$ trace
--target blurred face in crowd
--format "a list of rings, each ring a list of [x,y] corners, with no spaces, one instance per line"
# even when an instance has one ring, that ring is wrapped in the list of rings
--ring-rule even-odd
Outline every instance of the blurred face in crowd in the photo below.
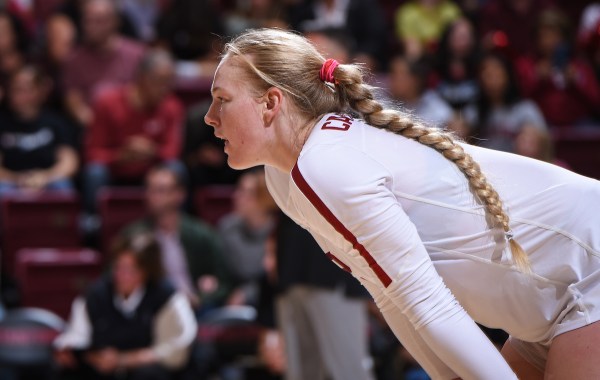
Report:
[[[408,62],[405,59],[397,58],[392,61],[390,68],[390,92],[395,99],[403,101],[412,101],[419,96],[419,79],[414,76],[410,71]]]
[[[257,193],[258,181],[256,176],[252,174],[245,174],[239,180],[233,195],[234,209],[236,213],[244,218],[253,215],[262,211],[258,200]]]
[[[146,179],[146,201],[150,215],[159,216],[167,212],[178,211],[184,201],[185,195],[185,191],[178,185],[173,173],[167,170],[156,170],[149,173]]]
[[[42,104],[44,95],[43,86],[38,77],[37,79],[35,71],[28,69],[23,69],[19,71],[11,78],[8,95],[10,107],[16,114],[22,117],[29,117],[37,115]]]
[[[480,72],[480,81],[483,93],[489,98],[494,99],[502,99],[504,93],[508,85],[508,75],[501,62],[497,58],[489,57],[482,61]]]
[[[468,54],[474,46],[475,42],[473,28],[469,21],[465,19],[460,19],[453,24],[451,32],[449,38],[449,43],[451,51],[456,55],[460,56],[464,56]]]
[[[171,92],[174,79],[174,68],[172,64],[173,63],[161,62],[146,72],[139,74],[138,84],[140,92],[144,99],[146,105],[151,107],[157,105]]]
[[[0,53],[8,51],[14,49],[16,44],[16,36],[12,27],[11,21],[6,13],[0,13]]]
[[[544,131],[530,125],[525,125],[518,134],[515,141],[515,153],[529,157],[546,161],[550,161],[550,136]]]
[[[137,262],[134,256],[131,252],[124,252],[118,256],[113,265],[113,278],[116,294],[127,297],[134,291],[145,283],[146,277]]]
[[[557,27],[544,26],[539,29],[538,34],[538,48],[541,54],[548,56],[554,53],[556,49],[564,40],[561,30]]]
[[[47,49],[49,57],[56,63],[61,63],[65,61],[72,50],[75,43],[76,31],[74,26],[70,20],[66,17],[61,15],[57,15],[48,20],[46,28]]]
[[[90,0],[83,6],[82,21],[83,34],[85,42],[93,46],[99,46],[104,44],[117,32],[117,17],[116,10],[109,0]]]

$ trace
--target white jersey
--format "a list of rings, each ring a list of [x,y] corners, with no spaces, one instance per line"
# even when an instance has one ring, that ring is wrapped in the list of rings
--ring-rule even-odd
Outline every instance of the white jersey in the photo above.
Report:
[[[541,161],[463,144],[464,148],[481,167],[492,186],[497,190],[509,215],[514,236],[529,256],[533,273],[526,275],[515,268],[503,231],[488,222],[484,208],[475,198],[463,173],[437,151],[410,139],[369,126],[365,122],[340,115],[328,114],[319,121],[311,132],[291,173],[285,173],[272,167],[265,167],[269,189],[282,210],[311,233],[331,259],[350,272],[370,291],[393,331],[434,378],[509,378],[510,369],[480,338],[462,308],[476,321],[488,327],[503,329],[519,340],[547,344],[557,335],[600,319],[600,182]]]

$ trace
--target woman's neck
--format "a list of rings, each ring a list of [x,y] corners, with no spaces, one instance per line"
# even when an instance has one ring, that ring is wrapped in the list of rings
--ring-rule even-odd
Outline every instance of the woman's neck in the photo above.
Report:
[[[267,160],[266,164],[287,173],[291,172],[296,163],[303,148],[318,119],[300,121],[299,119],[292,120],[289,116],[281,119],[275,127],[276,132],[271,157]]]

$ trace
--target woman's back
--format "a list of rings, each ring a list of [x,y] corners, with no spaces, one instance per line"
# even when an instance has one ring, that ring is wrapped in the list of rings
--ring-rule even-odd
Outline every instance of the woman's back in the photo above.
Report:
[[[367,220],[369,213],[384,215],[389,203],[370,200],[364,203],[381,211],[361,209],[361,198],[379,199],[393,196],[414,225],[437,270],[459,301],[476,320],[487,325],[507,329],[512,335],[526,340],[541,341],[556,335],[557,331],[550,328],[564,319],[569,322],[568,313],[600,313],[593,304],[587,305],[584,298],[576,299],[573,295],[592,275],[600,276],[600,233],[593,227],[600,225],[600,183],[553,165],[515,155],[467,145],[462,146],[481,167],[490,182],[498,192],[510,216],[514,236],[528,254],[532,268],[533,275],[525,275],[514,268],[503,230],[489,227],[483,207],[468,189],[468,181],[456,166],[433,149],[414,141],[370,126],[361,121],[328,114],[314,128],[300,155],[297,166],[326,205],[330,202],[330,190],[319,186],[321,175],[334,185],[335,195],[356,206],[339,212],[353,215],[337,215],[342,220]],[[357,222],[355,232],[360,243],[371,239],[368,228]],[[311,226],[310,216],[302,212],[299,223]],[[323,236],[333,246],[340,245],[334,236]],[[404,229],[398,224],[396,233],[402,235]],[[506,303],[516,303],[520,308],[509,307]],[[351,177],[347,185],[344,177]],[[390,254],[397,247],[389,247]]]

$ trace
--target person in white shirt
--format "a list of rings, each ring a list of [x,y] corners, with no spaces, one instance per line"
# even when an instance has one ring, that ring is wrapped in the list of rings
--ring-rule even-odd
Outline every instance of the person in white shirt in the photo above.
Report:
[[[311,233],[336,264],[353,274],[370,292],[394,333],[434,379],[526,379],[557,378],[581,379],[600,378],[600,322],[600,182],[536,160],[464,144],[439,129],[427,127],[399,110],[385,109],[363,81],[363,73],[356,65],[339,65],[335,60],[326,60],[301,35],[275,30],[256,30],[241,35],[227,45],[212,86],[213,102],[204,120],[215,129],[215,135],[224,140],[229,166],[239,169],[265,164],[269,189],[280,208]],[[502,328],[512,336],[500,354],[473,321],[489,327]]]

